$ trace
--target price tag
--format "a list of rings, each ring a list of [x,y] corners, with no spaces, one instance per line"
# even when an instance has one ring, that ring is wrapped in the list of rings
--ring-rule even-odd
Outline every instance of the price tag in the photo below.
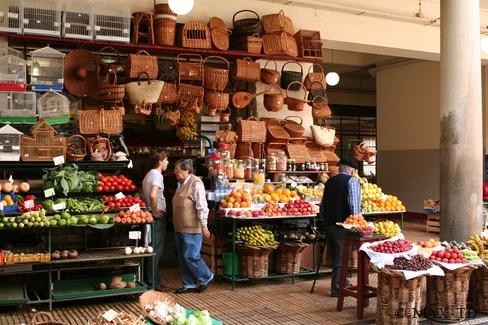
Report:
[[[133,212],[134,211],[140,211],[140,204],[138,203],[136,204],[135,204],[129,207],[129,211]]]
[[[12,175],[10,175],[9,179],[8,179],[11,184],[13,184],[14,181]]]
[[[55,195],[55,191],[54,188],[51,188],[44,190],[44,194],[46,198],[51,197]]]
[[[4,202],[0,201],[0,211],[3,211],[4,207],[3,208],[3,203]]]
[[[64,156],[57,156],[53,158],[53,161],[55,166],[59,165],[64,164],[65,161]]]
[[[290,185],[292,188],[296,188],[298,184],[297,183],[293,181],[293,183],[292,181]]]
[[[53,210],[56,211],[62,210],[66,208],[66,203],[64,202],[60,202],[62,203],[54,204],[53,206]]]
[[[101,316],[106,320],[106,321],[111,322],[119,315],[117,312],[112,309],[110,309]]]
[[[121,192],[120,192],[116,194],[115,197],[116,199],[120,200],[125,198],[125,195]]]
[[[34,207],[34,200],[26,200],[28,201],[24,201],[24,205],[26,209],[30,209]]]
[[[128,168],[133,168],[133,164],[132,160],[129,160],[127,167]]]
[[[138,240],[136,239],[141,239],[141,231],[129,231],[129,239]]]

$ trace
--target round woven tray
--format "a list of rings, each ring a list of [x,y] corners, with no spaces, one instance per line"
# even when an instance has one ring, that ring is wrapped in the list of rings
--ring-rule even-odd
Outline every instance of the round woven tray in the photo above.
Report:
[[[164,303],[169,306],[173,306],[177,304],[175,300],[170,296],[164,293],[159,292],[151,290],[144,293],[139,297],[139,304],[143,314],[150,319],[154,323],[160,325],[166,325],[167,323],[158,320],[150,316],[146,309],[146,305],[151,304],[157,301],[160,301]]]
[[[444,268],[445,277],[431,276],[427,276],[427,307],[429,311],[429,319],[441,322],[460,322],[466,318],[467,300],[470,277],[472,272],[477,266],[470,265],[456,270],[448,270]]]
[[[32,318],[29,324],[30,325],[68,325],[67,323],[57,320],[54,319],[51,313],[47,312],[37,312]]]

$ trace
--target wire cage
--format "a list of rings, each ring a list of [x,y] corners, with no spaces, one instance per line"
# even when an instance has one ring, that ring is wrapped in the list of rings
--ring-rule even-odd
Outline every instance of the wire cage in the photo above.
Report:
[[[49,91],[40,96],[37,101],[37,112],[39,117],[44,118],[52,118],[69,117],[69,107],[70,103],[69,99],[65,96],[57,92]]]
[[[78,1],[72,0],[67,3],[65,11],[63,13],[63,19],[62,36],[66,38],[85,39],[92,40],[94,36],[93,34],[94,16],[93,11],[91,7],[88,2],[84,1]]]
[[[121,4],[113,5],[109,5],[102,1],[95,4],[94,27],[95,40],[116,41],[129,43],[130,41],[131,9],[126,5]]]
[[[26,62],[23,57],[22,52],[16,50],[11,48],[2,48],[0,51],[0,91],[25,91],[27,82],[26,81]]]
[[[64,54],[48,46],[31,52],[31,89],[35,91],[49,91],[47,90],[59,91],[63,91],[64,75]]]
[[[20,158],[20,149],[21,137],[23,133],[19,131],[10,125],[6,125],[0,128],[0,161],[18,161]]]
[[[61,36],[62,6],[62,2],[58,0],[23,0],[24,7],[23,8],[23,30],[24,34],[33,34],[53,36]]]
[[[21,34],[22,32],[22,0],[0,0],[0,31],[11,32]]]
[[[0,122],[9,123],[30,123],[35,122],[36,118],[36,92],[0,92]]]

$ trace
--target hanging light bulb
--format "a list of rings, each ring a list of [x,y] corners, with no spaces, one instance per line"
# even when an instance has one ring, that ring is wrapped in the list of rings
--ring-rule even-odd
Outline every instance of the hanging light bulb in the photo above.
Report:
[[[338,84],[340,79],[339,74],[335,72],[328,72],[326,75],[326,83],[330,86],[334,86]]]
[[[185,15],[189,13],[192,9],[194,5],[194,0],[168,0],[168,4],[171,10],[178,15]]]
[[[486,53],[488,53],[488,36],[486,35],[484,35],[481,39],[480,44],[481,50]]]

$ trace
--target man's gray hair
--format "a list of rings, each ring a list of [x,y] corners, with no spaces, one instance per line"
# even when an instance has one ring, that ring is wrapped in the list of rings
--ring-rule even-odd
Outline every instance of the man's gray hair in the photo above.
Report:
[[[340,164],[339,168],[339,172],[343,172],[347,173],[352,172],[355,168],[352,167],[347,165]]]
[[[182,170],[184,171],[188,171],[189,173],[193,173],[193,161],[190,159],[181,159],[175,162],[175,168],[177,167]]]

